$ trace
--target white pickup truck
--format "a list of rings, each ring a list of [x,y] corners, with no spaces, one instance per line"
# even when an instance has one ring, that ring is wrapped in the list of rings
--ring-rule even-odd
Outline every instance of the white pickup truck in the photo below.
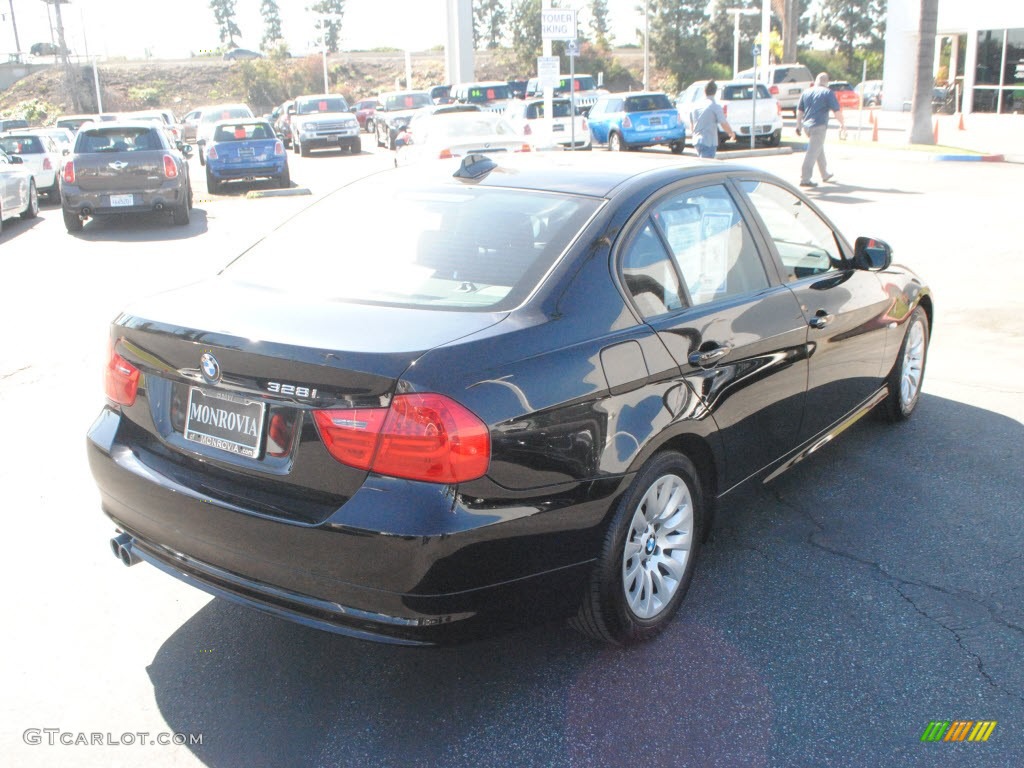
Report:
[[[776,146],[780,143],[783,124],[779,102],[770,94],[765,84],[757,83],[756,116],[753,95],[754,83],[747,81],[726,81],[718,83],[716,99],[722,107],[728,122],[735,132],[738,144],[749,143],[752,131],[757,142],[770,146]],[[705,99],[704,89],[709,81],[698,81],[691,85],[676,98],[676,106],[682,119],[689,125],[689,117],[691,110]],[[719,130],[719,148],[727,144],[728,134]]]

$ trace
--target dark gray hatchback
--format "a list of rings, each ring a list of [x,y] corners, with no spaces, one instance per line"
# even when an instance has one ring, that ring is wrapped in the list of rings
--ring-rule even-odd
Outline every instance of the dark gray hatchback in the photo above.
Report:
[[[107,215],[166,211],[172,214],[174,223],[183,226],[189,224],[192,195],[187,162],[159,127],[149,122],[119,122],[97,124],[81,129],[77,136],[73,153],[64,164],[61,177],[64,222],[69,233],[80,231],[86,219]]]

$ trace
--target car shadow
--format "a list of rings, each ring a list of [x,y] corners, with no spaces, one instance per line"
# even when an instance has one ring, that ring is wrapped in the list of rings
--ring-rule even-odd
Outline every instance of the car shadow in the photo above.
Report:
[[[203,743],[187,747],[208,766],[299,765],[420,766],[461,765],[619,766],[642,754],[644,765],[733,765],[814,764],[815,748],[856,726],[869,730],[880,762],[901,745],[906,710],[919,694],[921,669],[892,647],[911,649],[930,665],[932,629],[879,572],[892,569],[908,584],[952,581],[961,591],[978,588],[1014,565],[1001,563],[1017,554],[1019,493],[1005,492],[1003,504],[978,498],[978,488],[1000,477],[1020,485],[1017,466],[1024,427],[1013,419],[959,402],[925,395],[913,420],[896,428],[867,418],[775,482],[749,490],[722,508],[682,610],[668,629],[652,641],[627,648],[604,647],[584,639],[559,623],[462,646],[423,649],[373,644],[308,629],[215,598],[163,642],[147,670],[161,714],[172,732],[203,735]],[[857,644],[830,646],[823,658],[808,659],[808,638],[854,637],[851,622],[860,622]],[[969,509],[976,540],[965,540],[962,526],[947,525]],[[863,611],[863,594],[878,593],[872,612]],[[879,730],[877,722],[896,722],[902,726]],[[1004,652],[1020,652],[1019,636]]]
[[[28,232],[39,225],[44,220],[38,216],[34,218],[26,220],[19,218],[9,219],[3,222],[0,232],[0,244],[16,239],[20,235]]]
[[[194,206],[190,212],[190,221],[188,225],[178,226],[172,222],[170,213],[129,214],[104,216],[88,220],[81,232],[68,234],[84,240],[129,242],[140,241],[163,241],[184,240],[199,236],[209,231],[206,210]]]

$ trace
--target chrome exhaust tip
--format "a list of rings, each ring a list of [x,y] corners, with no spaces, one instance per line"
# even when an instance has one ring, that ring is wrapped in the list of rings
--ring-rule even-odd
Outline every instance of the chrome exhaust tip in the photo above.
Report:
[[[113,553],[126,567],[133,566],[141,561],[139,557],[134,553],[133,546],[133,539],[127,533],[122,533],[110,539],[110,546]]]

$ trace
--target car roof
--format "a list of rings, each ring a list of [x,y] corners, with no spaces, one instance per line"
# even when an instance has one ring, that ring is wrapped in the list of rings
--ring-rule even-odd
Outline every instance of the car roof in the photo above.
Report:
[[[420,94],[429,96],[429,91],[425,90],[414,89],[412,90],[395,90],[380,93],[378,98],[399,95],[407,95]]]
[[[613,197],[620,189],[625,190],[648,185],[658,188],[676,181],[739,171],[763,175],[760,171],[737,165],[695,158],[683,158],[668,165],[662,158],[610,153],[601,153],[545,152],[495,156],[498,165],[496,169],[477,181],[469,182],[486,187],[532,190],[542,192],[604,198]],[[466,183],[451,176],[459,167],[458,161],[438,161],[411,165],[384,172],[400,174],[406,179],[427,184],[434,182],[458,186]],[[447,172],[439,173],[438,168],[444,168]]]

